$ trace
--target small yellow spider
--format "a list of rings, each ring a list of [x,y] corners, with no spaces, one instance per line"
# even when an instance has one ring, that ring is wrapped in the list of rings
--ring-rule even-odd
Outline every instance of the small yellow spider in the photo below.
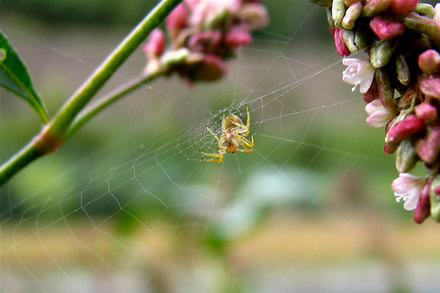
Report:
[[[210,162],[221,163],[223,159],[226,152],[233,153],[238,152],[242,152],[251,153],[254,145],[254,138],[252,134],[250,141],[245,137],[249,135],[250,120],[250,116],[248,107],[246,105],[247,115],[247,124],[245,125],[239,117],[233,114],[230,115],[225,118],[223,115],[222,124],[222,132],[219,138],[210,128],[206,128],[215,138],[218,142],[218,153],[208,153],[200,151],[203,155],[208,156],[213,158],[202,158],[203,161]],[[239,148],[240,144],[243,148]]]

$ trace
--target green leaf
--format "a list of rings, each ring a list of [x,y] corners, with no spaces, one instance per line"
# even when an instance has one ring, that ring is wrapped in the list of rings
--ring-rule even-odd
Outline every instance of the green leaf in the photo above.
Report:
[[[32,80],[24,62],[21,59],[16,51],[9,43],[5,35],[0,30],[0,86],[2,86],[13,93],[27,101],[34,109],[40,117],[44,124],[48,122],[48,116],[44,106],[32,84]]]

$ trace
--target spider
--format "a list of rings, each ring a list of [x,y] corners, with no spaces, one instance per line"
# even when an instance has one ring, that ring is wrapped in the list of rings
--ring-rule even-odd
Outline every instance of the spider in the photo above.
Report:
[[[246,105],[247,117],[247,121],[246,126],[238,116],[232,114],[227,117],[223,116],[222,123],[222,130],[220,138],[209,128],[207,127],[208,132],[213,135],[218,142],[218,153],[208,153],[200,151],[203,155],[213,158],[202,158],[203,161],[210,162],[221,163],[223,159],[226,152],[233,153],[238,152],[242,152],[251,153],[254,145],[254,138],[252,134],[250,141],[245,137],[249,135],[250,120],[250,116],[248,107]],[[243,148],[239,148],[240,144]]]

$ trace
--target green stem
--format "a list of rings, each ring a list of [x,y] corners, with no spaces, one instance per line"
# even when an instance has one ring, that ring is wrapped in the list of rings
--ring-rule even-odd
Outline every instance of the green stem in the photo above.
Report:
[[[67,133],[70,135],[91,118],[107,106],[119,99],[122,95],[116,96],[101,105],[97,104],[96,109],[88,111],[75,122],[72,129],[71,125],[77,115],[131,54],[144,40],[152,30],[160,24],[165,18],[182,0],[162,0],[132,31],[112,52],[86,81],[62,107],[48,125],[44,127],[40,133],[30,142],[0,167],[0,187],[22,169],[36,159],[55,150],[63,141]],[[127,93],[143,84],[138,82]]]
[[[153,74],[147,75],[142,75],[135,79],[131,80],[108,94],[87,108],[82,111],[77,118],[73,121],[64,138],[67,139],[71,136],[88,121],[95,116],[100,112],[115,102],[119,100],[123,97],[137,89],[143,85],[153,80],[157,77],[163,75],[166,71],[158,71]]]
[[[14,155],[6,162],[0,167],[0,187],[5,183],[14,175],[19,171],[28,165],[29,163],[45,154],[35,146],[34,141],[31,141],[17,153]]]
[[[104,61],[95,71],[91,76],[74,94],[64,105],[56,115],[49,125],[49,132],[55,137],[62,139],[65,133],[76,116],[122,64],[130,55],[145,39],[152,30],[160,24],[163,20],[181,0],[162,0],[132,31]]]

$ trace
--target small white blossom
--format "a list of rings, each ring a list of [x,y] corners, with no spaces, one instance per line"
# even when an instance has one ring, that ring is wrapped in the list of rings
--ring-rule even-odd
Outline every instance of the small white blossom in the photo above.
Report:
[[[380,100],[381,99],[376,99],[366,105],[365,109],[369,116],[367,117],[366,122],[369,126],[377,128],[384,126],[388,123],[389,120],[393,118],[395,113],[392,109],[386,107],[385,108]]]
[[[440,22],[440,3],[437,3],[435,6],[435,10],[434,14],[433,19],[439,22]]]
[[[348,66],[343,72],[343,81],[350,84],[354,85],[352,92],[356,89],[357,85],[360,85],[360,93],[366,93],[370,87],[373,81],[375,70],[373,66],[371,65],[369,61],[359,59],[355,58],[343,58],[343,64]]]
[[[399,202],[403,199],[404,203],[404,208],[407,210],[413,210],[416,208],[419,196],[421,191],[423,187],[426,183],[426,179],[420,177],[414,176],[408,173],[400,173],[399,177],[394,180],[391,186],[393,190],[396,197],[396,201]]]

